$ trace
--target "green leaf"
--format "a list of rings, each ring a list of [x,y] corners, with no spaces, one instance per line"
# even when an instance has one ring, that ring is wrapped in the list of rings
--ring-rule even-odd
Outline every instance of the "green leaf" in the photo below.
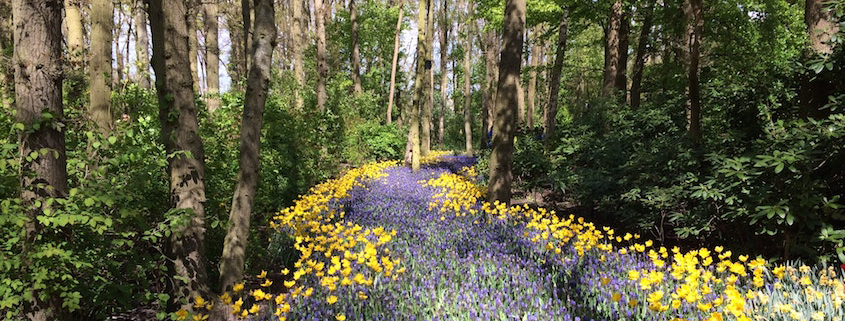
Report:
[[[84,200],[84,205],[89,207],[94,205],[95,204],[95,200],[93,198],[89,197]]]
[[[113,136],[111,136],[108,138],[108,142],[111,144],[115,144],[117,140],[117,137]]]

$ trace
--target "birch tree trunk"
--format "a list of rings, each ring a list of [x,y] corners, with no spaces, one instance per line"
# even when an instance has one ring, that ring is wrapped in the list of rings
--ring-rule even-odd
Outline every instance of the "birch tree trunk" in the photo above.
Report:
[[[410,139],[411,159],[412,170],[417,171],[420,167],[420,152],[421,146],[419,134],[421,125],[420,116],[421,107],[424,104],[425,94],[424,82],[428,75],[428,71],[431,67],[430,63],[426,63],[425,58],[429,49],[426,38],[426,34],[429,4],[427,0],[420,0],[419,2],[417,26],[418,25],[417,57],[415,79],[414,86],[413,101],[410,112],[411,116],[409,135]]]
[[[40,259],[28,255],[29,251],[36,246],[42,237],[44,227],[36,217],[44,214],[45,205],[39,206],[34,205],[49,198],[61,198],[67,196],[67,162],[64,132],[54,123],[63,121],[62,80],[62,13],[63,4],[61,0],[12,0],[14,50],[13,61],[15,72],[15,93],[16,121],[23,124],[26,128],[19,135],[19,153],[21,161],[20,176],[21,199],[28,219],[24,224],[25,238],[22,251],[24,261],[22,275],[29,275],[31,268],[27,261]],[[62,320],[61,298],[43,289],[32,288],[32,297],[23,299],[23,318],[33,321]],[[42,117],[44,111],[49,112],[54,120],[47,120]],[[34,123],[46,121],[44,126],[34,127]],[[50,152],[45,153],[39,152],[45,149]],[[37,157],[29,157],[36,152]]]
[[[89,111],[89,117],[96,126],[101,135],[108,136],[112,128],[111,92],[112,78],[112,47],[113,43],[112,34],[114,27],[114,8],[112,0],[92,0],[90,16],[92,21],[91,34],[91,49],[89,63],[90,90],[89,95],[90,100]]]
[[[235,190],[229,220],[229,227],[226,234],[220,266],[220,280],[223,292],[229,291],[233,285],[243,279],[245,252],[248,243],[250,219],[259,178],[260,161],[259,157],[262,120],[269,87],[270,70],[277,32],[275,21],[275,12],[272,0],[255,0],[255,23],[252,42],[255,46],[250,60],[253,64],[249,69],[241,129],[238,181]]]
[[[192,304],[180,300],[198,297],[209,298],[204,240],[205,232],[204,209],[205,197],[205,171],[203,143],[200,137],[190,65],[190,55],[196,53],[190,51],[187,22],[187,9],[183,1],[150,0],[150,17],[153,45],[152,65],[156,76],[156,89],[159,105],[159,119],[162,125],[161,135],[168,155],[174,155],[168,159],[168,173],[170,177],[170,205],[177,213],[183,212],[187,219],[186,224],[176,229],[166,241],[165,252],[169,259],[169,270],[172,274],[173,290],[169,304],[169,311],[184,309],[192,312]]]
[[[304,107],[304,99],[301,91],[304,87],[304,77],[303,56],[302,51],[305,46],[305,39],[303,35],[303,15],[302,11],[303,7],[303,0],[292,0],[292,6],[293,20],[292,25],[292,46],[293,66],[296,83],[297,86],[295,92],[295,105],[297,110],[301,111]]]

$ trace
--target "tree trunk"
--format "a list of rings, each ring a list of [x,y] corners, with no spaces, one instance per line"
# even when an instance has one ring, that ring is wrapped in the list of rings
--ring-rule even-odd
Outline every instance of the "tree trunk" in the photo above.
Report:
[[[12,104],[14,93],[14,66],[12,62],[14,47],[12,35],[14,28],[11,15],[12,11],[10,0],[2,0],[0,3],[0,107],[8,110],[12,108]]]
[[[84,34],[84,30],[82,12],[82,0],[64,0],[65,16],[65,21],[67,29],[67,39],[68,61],[72,67],[81,69],[84,61],[84,42],[83,38]],[[97,8],[91,8],[95,10]]]
[[[149,38],[147,30],[147,9],[144,0],[135,0],[135,6],[134,18],[136,37],[136,42],[135,46],[136,54],[136,64],[138,75],[139,85],[145,89],[151,89],[151,86],[149,70],[150,66],[149,49]]]
[[[253,12],[251,5],[251,0],[241,0],[241,18],[243,30],[242,48],[244,54],[241,67],[244,72],[244,76],[246,76],[250,65],[251,45],[252,20]]]
[[[627,85],[627,75],[628,55],[630,26],[630,13],[628,9],[624,9],[620,20],[619,37],[619,44],[617,52],[618,59],[618,65],[615,83],[615,89],[619,96],[619,100],[620,104],[624,104],[626,101]]]
[[[702,140],[699,77],[698,73],[700,54],[700,42],[703,29],[702,8],[702,0],[684,0],[684,13],[687,20],[686,33],[687,84],[686,88],[687,100],[686,106],[687,120],[687,128],[692,142],[695,147],[699,146]]]
[[[218,31],[219,27],[218,19],[219,13],[218,0],[205,0],[203,3],[203,23],[205,38],[206,79],[206,85],[207,89],[206,96],[206,103],[209,111],[214,113],[220,106],[221,102],[219,88],[219,59],[220,51],[218,37]]]
[[[653,5],[647,5],[647,7],[643,8],[645,10],[641,27],[641,31],[639,36],[636,57],[634,63],[630,96],[630,102],[632,110],[636,110],[639,108],[641,99],[641,87],[643,70],[648,54],[649,39],[653,22]]]
[[[317,39],[317,86],[316,90],[317,106],[319,111],[324,111],[327,98],[327,93],[326,84],[328,75],[326,39],[325,20],[325,13],[326,9],[323,0],[314,0],[314,4]]]
[[[205,186],[205,171],[203,143],[200,136],[190,66],[190,55],[187,22],[187,9],[182,1],[150,0],[150,19],[153,43],[152,63],[156,78],[156,89],[159,105],[159,117],[162,127],[161,135],[167,154],[173,156],[168,158],[168,171],[170,178],[170,200],[172,208],[188,217],[186,224],[175,229],[165,244],[165,252],[168,257],[173,285],[169,310],[174,311],[181,309],[191,311],[192,304],[181,300],[201,296],[208,299],[207,273],[204,242],[205,224],[204,220]]]
[[[420,150],[421,156],[426,156],[430,153],[431,139],[431,129],[433,105],[432,103],[433,97],[433,61],[432,57],[434,33],[433,24],[434,17],[432,12],[433,0],[427,1],[427,15],[425,37],[427,44],[424,58],[425,66],[425,71],[423,84],[424,88],[424,97],[422,98],[421,113],[421,121],[420,125],[421,133],[420,137],[421,141],[421,148]]]
[[[363,91],[361,82],[360,69],[359,37],[358,32],[358,27],[357,10],[355,4],[355,0],[350,0],[349,5],[351,28],[352,52],[352,69],[353,91],[355,95],[360,95]]]
[[[559,100],[560,82],[561,73],[566,51],[566,46],[568,35],[568,26],[569,16],[566,10],[560,20],[558,38],[554,64],[549,75],[549,100],[546,106],[544,121],[544,139],[548,142],[552,141],[555,132],[556,122],[556,118]]]
[[[463,112],[464,120],[465,147],[467,155],[473,155],[472,132],[471,102],[472,97],[471,88],[471,68],[472,37],[472,25],[469,18],[473,12],[473,2],[468,0],[467,5],[466,33],[464,53],[464,108]]]
[[[620,47],[622,29],[623,11],[622,0],[615,0],[611,7],[610,16],[606,34],[605,58],[603,78],[602,97],[608,97],[617,93],[613,92],[618,88],[618,77],[621,66]]]
[[[487,87],[483,96],[482,109],[482,130],[481,134],[482,138],[482,148],[487,148],[491,142],[488,134],[491,130],[493,117],[492,116],[496,99],[498,59],[499,53],[499,43],[495,31],[490,30],[485,33],[485,40],[486,46],[485,50],[486,82]]]
[[[807,48],[805,49],[804,60],[809,60],[818,56],[829,56],[833,51],[833,47],[830,41],[832,36],[838,33],[839,29],[837,22],[833,20],[829,11],[824,8],[826,0],[805,0],[804,20],[808,36]],[[825,116],[831,112],[822,108],[828,103],[829,98],[835,91],[835,84],[830,80],[840,77],[827,70],[822,70],[819,74],[812,73],[801,76],[801,87],[799,91],[799,100],[801,104],[799,112],[800,116],[804,118],[812,117],[816,118]]]
[[[411,118],[409,134],[411,143],[411,160],[412,170],[416,171],[420,169],[421,144],[419,134],[421,125],[420,113],[424,104],[425,94],[425,79],[428,78],[428,71],[431,67],[431,63],[426,61],[428,46],[428,42],[426,36],[429,4],[427,0],[420,0],[419,3],[417,24],[418,28],[417,54],[413,101],[411,108]]]
[[[238,181],[234,193],[229,220],[229,227],[226,234],[220,266],[220,279],[222,291],[230,291],[233,285],[243,279],[245,252],[248,243],[250,219],[259,177],[260,162],[259,158],[262,118],[269,88],[270,70],[277,33],[274,18],[275,14],[272,0],[255,0],[255,23],[252,42],[255,46],[252,55],[252,65],[249,70],[242,121]]]
[[[25,261],[20,275],[30,276],[29,260],[40,258],[28,256],[29,251],[41,242],[43,226],[39,223],[38,216],[43,215],[46,208],[45,199],[66,197],[68,190],[67,181],[65,136],[58,126],[63,121],[62,80],[62,0],[12,0],[14,50],[16,122],[23,123],[26,129],[19,134],[19,153],[21,161],[20,176],[21,199],[28,219],[24,224],[25,234],[22,256]],[[32,297],[23,301],[23,315],[26,319],[34,321],[61,320],[61,299],[58,294],[42,289],[31,288]],[[51,114],[53,121],[43,117],[45,111]],[[41,200],[42,206],[34,205]],[[42,122],[42,126],[33,126]],[[36,157],[29,156],[36,152]]]
[[[445,114],[448,97],[448,79],[447,75],[448,71],[447,67],[448,53],[448,40],[449,32],[451,28],[451,24],[448,18],[448,0],[443,0],[443,5],[441,13],[440,26],[440,70],[441,74],[440,85],[440,97],[441,97],[439,118],[438,135],[439,149],[443,150],[445,126]]]
[[[227,30],[231,39],[231,53],[230,62],[228,68],[233,88],[241,89],[241,82],[244,78],[246,74],[244,45],[243,45],[245,36],[244,33],[243,16],[241,13],[242,5],[235,0],[231,0],[225,8],[227,14],[226,18]]]
[[[399,11],[396,27],[396,32],[395,37],[391,71],[390,86],[388,98],[387,117],[387,124],[392,124],[392,111],[394,103],[394,95],[396,84],[396,74],[400,49],[400,41],[403,15],[404,11],[403,5],[404,1],[400,0],[398,5]]]
[[[535,102],[537,78],[537,68],[539,68],[541,47],[540,40],[537,36],[541,33],[539,27],[536,27],[534,33],[535,34],[533,42],[534,42],[531,52],[531,69],[529,72],[529,77],[527,99],[526,124],[529,129],[533,129],[534,125]]]
[[[507,0],[505,9],[503,43],[497,88],[494,133],[492,151],[490,158],[490,178],[488,188],[488,197],[490,202],[498,201],[510,206],[514,141],[514,135],[516,131],[518,105],[518,85],[521,68],[526,5],[525,0]]]
[[[199,73],[199,64],[198,60],[199,46],[197,34],[198,28],[197,23],[199,0],[186,0],[186,5],[188,13],[187,20],[188,35],[189,39],[190,63],[190,68],[194,89],[195,92],[199,92],[200,88]]]
[[[112,78],[112,47],[113,43],[112,34],[114,27],[114,9],[112,0],[92,0],[90,14],[92,23],[91,32],[91,48],[89,64],[90,89],[89,94],[90,99],[89,112],[89,118],[96,126],[101,135],[108,136],[112,128],[111,92]]]
[[[295,92],[295,102],[296,110],[301,111],[304,107],[304,99],[301,91],[304,87],[304,75],[303,56],[302,51],[305,46],[305,39],[303,35],[303,15],[302,10],[303,4],[303,0],[292,0],[292,6],[293,17],[292,28],[292,46],[293,66],[296,83],[297,86]]]

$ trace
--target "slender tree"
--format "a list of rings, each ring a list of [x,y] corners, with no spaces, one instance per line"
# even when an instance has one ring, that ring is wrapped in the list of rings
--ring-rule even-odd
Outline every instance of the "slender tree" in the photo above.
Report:
[[[620,50],[622,41],[621,36],[624,30],[623,23],[623,6],[621,0],[615,0],[611,6],[608,26],[606,32],[605,58],[603,78],[602,95],[606,97],[614,95],[619,86],[618,81],[618,76],[622,67],[621,64]]]
[[[67,39],[68,61],[73,68],[82,68],[84,57],[84,29],[82,12],[83,4],[83,0],[64,0],[65,16],[65,23],[67,31]]]
[[[539,68],[540,60],[541,45],[540,40],[536,38],[541,32],[539,26],[534,28],[534,34],[535,34],[531,51],[531,57],[528,86],[527,90],[526,121],[527,128],[533,128],[534,126],[535,101],[537,81],[537,69]]]
[[[511,191],[514,135],[516,131],[518,104],[517,100],[522,60],[526,5],[525,0],[507,0],[505,10],[503,40],[503,47],[499,69],[499,76],[497,88],[492,152],[490,158],[490,180],[488,186],[488,197],[490,202],[498,201],[509,205],[511,200]]]
[[[16,122],[24,124],[26,130],[19,132],[19,155],[29,155],[36,153],[36,157],[21,157],[20,180],[21,199],[26,210],[27,219],[23,227],[25,232],[22,253],[24,259],[22,275],[28,276],[32,261],[39,259],[28,254],[43,237],[48,237],[44,231],[46,227],[36,218],[43,215],[48,207],[46,198],[62,198],[68,194],[66,152],[64,131],[57,124],[63,120],[62,81],[62,36],[61,32],[63,4],[61,0],[12,0],[14,50]],[[23,318],[33,321],[62,320],[62,304],[58,294],[39,288],[27,289],[31,296],[23,298]],[[44,117],[46,111],[52,117]]]
[[[423,95],[420,108],[421,119],[420,122],[421,156],[426,156],[429,154],[431,145],[431,129],[433,109],[433,105],[432,101],[434,97],[433,92],[433,58],[432,60],[434,33],[433,22],[434,18],[432,10],[434,0],[429,0],[427,3],[427,12],[425,28],[425,35],[427,43],[424,58],[425,67],[423,83]]]
[[[839,24],[832,18],[830,13],[825,7],[825,0],[805,0],[804,20],[807,34],[807,47],[804,54],[806,60],[822,56],[827,56],[833,52],[833,47],[830,41],[839,31]],[[828,103],[828,97],[834,93],[835,87],[830,78],[842,77],[837,75],[832,75],[824,70],[820,73],[804,75],[801,80],[801,87],[799,91],[799,100],[801,104],[799,112],[803,118],[824,116],[828,111],[823,111],[823,106]]]
[[[493,116],[492,117],[496,99],[498,65],[499,47],[499,43],[496,31],[492,30],[485,31],[485,60],[486,72],[485,76],[486,82],[486,89],[483,94],[482,99],[482,107],[481,118],[482,122],[481,141],[484,149],[491,143],[487,133],[491,130]]]
[[[448,92],[447,62],[448,58],[448,38],[451,27],[451,23],[448,18],[449,4],[448,0],[443,0],[441,9],[440,26],[440,71],[441,75],[440,82],[440,98],[441,96],[438,130],[438,142],[441,150],[443,148],[445,128],[445,115],[447,102],[449,97]]]
[[[0,107],[8,109],[12,107],[12,102],[14,94],[14,66],[12,63],[14,45],[12,35],[14,29],[11,16],[12,10],[10,0],[0,0]]]
[[[394,103],[394,96],[396,84],[396,76],[400,46],[400,41],[403,15],[404,11],[403,5],[404,1],[400,0],[397,6],[399,9],[399,13],[396,26],[396,30],[394,42],[394,46],[391,70],[390,87],[388,96],[387,119],[387,124],[392,124],[392,111]]]
[[[249,70],[242,121],[240,139],[240,150],[238,180],[232,203],[229,220],[229,227],[226,234],[220,266],[220,280],[223,291],[227,291],[243,278],[244,263],[246,246],[248,242],[250,219],[257,187],[260,164],[259,156],[262,120],[269,87],[270,71],[272,55],[276,42],[277,31],[274,18],[275,14],[272,0],[255,0],[255,23],[253,35],[252,64]]]
[[[463,112],[464,120],[465,146],[467,155],[473,155],[472,133],[471,100],[472,95],[471,90],[471,64],[472,42],[473,37],[472,34],[472,25],[469,20],[473,13],[473,2],[468,0],[467,2],[467,17],[465,20],[465,33],[466,31],[464,50],[464,108]]]
[[[301,92],[304,85],[304,77],[303,56],[302,51],[305,45],[305,40],[303,34],[303,0],[292,0],[292,13],[293,15],[291,41],[292,39],[292,52],[294,76],[297,87],[295,91],[295,105],[298,111],[304,109],[304,99]]]
[[[90,92],[89,116],[102,135],[107,136],[112,128],[111,92],[112,78],[112,32],[114,28],[114,8],[112,0],[91,0],[91,18],[92,22],[91,33],[91,49],[89,62]]]
[[[687,81],[686,92],[687,100],[686,104],[687,124],[687,128],[692,142],[694,146],[698,146],[702,141],[701,124],[700,89],[699,88],[699,67],[701,36],[703,31],[702,6],[702,0],[685,0],[683,10],[687,21],[686,26],[685,48],[687,64]]]
[[[358,22],[356,5],[355,4],[355,0],[349,0],[349,7],[351,27],[352,53],[351,57],[352,63],[352,69],[353,91],[356,95],[360,95],[363,91],[360,72],[361,67],[360,64],[359,41]]]
[[[147,29],[147,10],[145,0],[136,0],[133,16],[135,27],[135,36],[136,41],[135,45],[136,55],[136,64],[139,84],[142,88],[151,89],[151,86],[149,70],[150,66],[149,45],[149,37]]]
[[[200,88],[199,67],[198,55],[199,51],[199,45],[197,33],[198,29],[198,24],[199,0],[186,0],[186,5],[188,13],[187,22],[190,56],[190,68],[193,81],[194,91],[199,91]]]
[[[411,118],[409,134],[410,139],[411,159],[412,170],[415,171],[419,170],[420,166],[421,147],[420,136],[421,119],[420,114],[425,96],[424,79],[427,78],[428,71],[431,67],[430,63],[426,63],[425,58],[429,49],[426,35],[429,4],[427,0],[419,0],[417,27],[418,26],[416,69],[415,75],[413,99],[413,103],[411,107]]]
[[[551,142],[554,134],[555,134],[556,120],[559,100],[560,80],[563,63],[565,57],[568,34],[569,12],[565,9],[559,23],[558,29],[557,47],[556,47],[554,64],[549,74],[549,99],[544,114],[544,137],[547,142]]]
[[[205,171],[203,143],[200,136],[190,66],[190,55],[187,23],[188,13],[184,1],[150,0],[150,17],[153,45],[152,65],[156,76],[156,89],[159,105],[159,120],[162,126],[161,137],[168,155],[168,172],[170,180],[170,204],[173,209],[184,214],[187,220],[183,226],[177,227],[166,241],[166,251],[173,279],[173,285],[169,310],[174,311],[180,309],[191,311],[192,305],[180,299],[199,297],[208,298],[207,273],[204,241],[205,233],[204,206],[205,200]]]
[[[328,74],[326,40],[325,17],[325,11],[329,10],[324,4],[324,0],[314,0],[315,19],[317,38],[317,86],[316,90],[317,106],[319,111],[324,111],[327,98],[327,92],[326,85]]]
[[[206,96],[206,103],[210,112],[217,110],[220,106],[219,79],[219,61],[220,51],[218,38],[219,34],[219,25],[218,21],[219,11],[219,7],[218,0],[203,0],[202,10],[203,8],[204,47],[204,53],[206,64],[206,85],[207,89]]]
[[[636,56],[634,63],[630,96],[630,102],[631,108],[635,110],[639,108],[641,99],[641,87],[643,71],[646,60],[647,60],[649,40],[653,23],[653,11],[654,9],[652,4],[648,4],[643,9],[643,20],[638,41]]]

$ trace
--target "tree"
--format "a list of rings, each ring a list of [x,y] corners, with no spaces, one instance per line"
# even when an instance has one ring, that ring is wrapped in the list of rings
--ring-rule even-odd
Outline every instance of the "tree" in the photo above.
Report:
[[[830,12],[826,9],[824,0],[805,0],[804,21],[808,38],[804,56],[805,60],[809,60],[829,56],[833,51],[833,46],[830,42],[833,36],[839,32],[839,24],[832,19]],[[825,114],[822,107],[828,103],[828,97],[835,91],[835,87],[830,78],[837,78],[826,70],[821,70],[814,75],[803,75],[799,92],[800,108],[801,117],[819,117]]]
[[[627,60],[627,55],[629,23],[621,0],[615,0],[611,7],[609,20],[606,35],[605,60],[605,67],[603,77],[602,96],[608,97],[625,91],[626,87],[625,77]]]
[[[351,58],[352,62],[352,70],[353,90],[356,95],[360,95],[363,91],[361,83],[360,68],[359,38],[358,26],[357,11],[355,4],[355,0],[350,0],[349,5],[351,28],[352,52]]]
[[[11,4],[9,0],[0,0],[0,107],[7,108],[11,108],[14,92],[14,65],[12,64],[13,52],[13,40],[12,35],[14,28],[11,15]]]
[[[489,30],[485,32],[485,61],[486,71],[485,78],[487,87],[482,96],[482,113],[481,117],[482,122],[481,141],[483,147],[489,146],[490,140],[487,134],[491,129],[493,118],[492,117],[496,99],[498,64],[499,42],[495,30]]]
[[[448,45],[448,37],[451,27],[451,23],[448,18],[448,0],[443,0],[443,4],[441,12],[440,27],[440,70],[441,76],[440,81],[440,95],[441,99],[440,104],[439,122],[438,131],[438,139],[440,148],[443,148],[444,137],[445,127],[444,129],[445,114],[448,97],[448,79],[447,75]]]
[[[552,137],[555,133],[556,121],[559,99],[560,85],[560,80],[564,57],[565,57],[568,32],[569,12],[565,9],[559,23],[558,30],[557,46],[555,54],[555,60],[549,75],[549,100],[546,106],[545,115],[544,136],[547,141],[552,141]]]
[[[527,128],[533,128],[534,126],[535,101],[537,81],[537,70],[539,67],[542,48],[540,40],[536,37],[541,33],[540,27],[535,27],[533,34],[535,34],[531,51],[531,57],[528,86],[527,90],[526,121]]]
[[[180,308],[191,311],[191,304],[179,300],[199,296],[208,298],[207,274],[204,241],[205,234],[204,205],[206,200],[205,189],[205,168],[203,143],[200,137],[190,65],[190,56],[187,22],[187,9],[182,1],[150,0],[150,20],[153,44],[152,64],[156,77],[156,89],[159,105],[159,118],[162,128],[161,137],[168,155],[168,171],[170,182],[170,203],[173,213],[185,219],[185,224],[174,228],[166,242],[166,251],[173,279],[170,309],[174,311]]]
[[[49,208],[47,198],[63,198],[68,194],[65,136],[60,126],[63,119],[62,82],[62,36],[61,32],[63,3],[59,0],[14,0],[11,5],[14,24],[14,52],[16,121],[23,124],[25,128],[19,135],[19,155],[37,155],[22,157],[20,182],[21,198],[28,220],[24,223],[25,235],[23,253],[25,270],[21,275],[27,275],[33,261],[38,258],[28,256],[42,237],[49,237],[42,232],[47,228],[36,219]],[[61,320],[61,300],[58,295],[42,288],[33,288],[31,297],[25,299],[23,306],[24,317],[33,321]]]
[[[397,20],[396,31],[394,42],[394,46],[391,70],[390,87],[388,96],[387,119],[387,124],[392,124],[392,111],[394,103],[394,96],[396,84],[396,76],[400,46],[400,41],[403,15],[404,11],[403,5],[404,1],[400,0],[397,6],[399,9],[399,15]]]
[[[231,286],[243,278],[245,253],[249,235],[249,224],[258,183],[260,163],[259,156],[262,120],[269,87],[271,69],[272,55],[276,42],[277,31],[274,19],[275,12],[272,0],[255,0],[255,21],[251,64],[247,83],[240,138],[240,149],[238,177],[231,208],[228,228],[224,243],[220,266],[220,280],[223,291],[231,290]]]
[[[488,197],[490,202],[497,201],[510,205],[511,191],[514,139],[517,124],[518,98],[518,83],[520,79],[525,21],[525,0],[507,0],[504,16],[503,49],[501,55],[495,109],[493,145],[490,160],[490,179],[488,187]]]
[[[305,44],[305,40],[303,36],[303,16],[302,11],[304,2],[302,0],[291,0],[293,9],[292,10],[293,15],[292,28],[292,32],[291,36],[292,40],[292,51],[294,76],[297,86],[295,92],[295,105],[297,110],[302,110],[304,106],[304,99],[301,91],[304,86],[304,77],[303,56],[302,51]]]
[[[429,154],[431,145],[431,128],[433,109],[433,58],[432,60],[434,32],[433,23],[434,18],[432,10],[434,0],[429,0],[427,3],[427,11],[425,29],[426,50],[423,55],[425,67],[423,78],[423,95],[421,98],[420,112],[421,116],[420,125],[420,137],[421,141],[420,152],[421,156],[426,156]]]
[[[209,111],[213,112],[220,107],[219,78],[219,59],[220,51],[218,39],[218,19],[219,13],[218,0],[205,0],[203,3],[203,25],[205,38],[204,47],[204,51],[206,63],[206,85],[207,89],[206,96],[206,103]]]
[[[91,49],[89,63],[90,93],[89,117],[93,121],[101,135],[108,136],[112,128],[111,94],[112,74],[112,47],[113,41],[112,37],[114,16],[113,0],[91,0],[91,10],[90,14],[92,22],[91,33]]]
[[[410,124],[409,137],[411,153],[411,163],[413,172],[419,170],[420,166],[420,152],[421,144],[419,135],[421,124],[420,116],[421,108],[424,103],[425,95],[424,80],[427,76],[431,65],[424,60],[429,49],[426,35],[429,4],[427,0],[420,0],[419,3],[417,24],[418,28],[417,51],[416,68],[414,86],[413,101],[411,108],[411,120]]]
[[[327,98],[327,92],[326,85],[328,74],[326,40],[325,13],[327,10],[323,0],[314,0],[314,4],[317,39],[317,86],[316,90],[317,106],[319,111],[324,111]]]
[[[703,31],[702,6],[702,0],[685,0],[683,9],[686,19],[685,48],[687,67],[686,103],[687,127],[691,140],[694,146],[698,146],[701,142],[702,137],[701,128],[701,113],[700,100],[699,77],[698,71],[699,67],[701,36]]]
[[[149,38],[147,30],[147,9],[144,0],[136,0],[133,16],[135,27],[136,45],[135,43],[136,57],[136,65],[138,72],[138,79],[140,87],[147,89],[151,89],[151,85],[149,71],[150,66],[149,49]]]
[[[198,61],[199,45],[197,34],[198,28],[198,18],[199,0],[186,0],[186,5],[188,13],[187,22],[190,56],[189,54],[191,75],[193,80],[194,91],[198,91],[200,82],[199,77],[199,63]]]
[[[84,29],[82,13],[83,4],[83,0],[64,0],[65,16],[65,22],[67,30],[67,40],[68,62],[75,68],[81,68],[84,60],[84,39]]]
[[[641,99],[641,85],[644,66],[647,58],[648,52],[649,39],[653,22],[653,14],[654,8],[652,4],[648,4],[643,10],[642,18],[643,20],[638,41],[637,51],[633,69],[632,80],[630,95],[630,104],[632,109],[636,110],[639,108]]]
[[[467,5],[467,16],[465,24],[466,35],[465,36],[464,61],[464,108],[463,112],[464,120],[465,146],[467,155],[473,155],[472,133],[471,100],[472,95],[471,90],[471,70],[472,34],[472,25],[469,18],[473,13],[473,1],[466,1]]]

